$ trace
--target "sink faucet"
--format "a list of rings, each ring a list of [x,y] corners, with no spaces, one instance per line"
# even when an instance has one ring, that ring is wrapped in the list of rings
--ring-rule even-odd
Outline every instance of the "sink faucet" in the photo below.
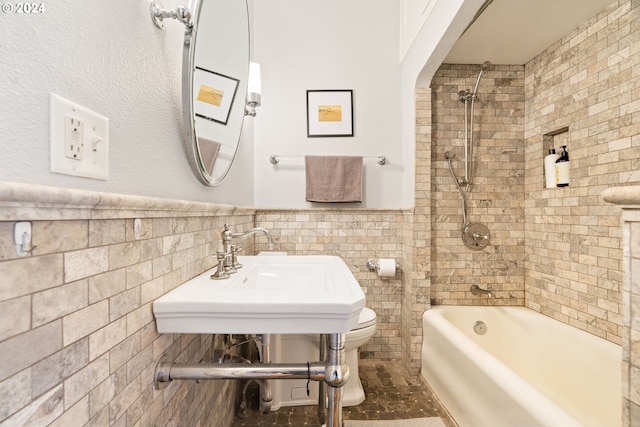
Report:
[[[485,295],[489,298],[493,298],[494,297],[494,293],[491,289],[487,289],[487,290],[481,288],[477,285],[473,285],[470,287],[470,291],[475,295]]]
[[[247,237],[256,233],[260,232],[264,234],[267,238],[269,246],[269,249],[272,249],[274,243],[271,235],[267,229],[260,227],[255,227],[245,232],[238,232],[234,233],[230,231],[229,224],[225,224],[224,229],[221,235],[223,246],[225,253],[231,253],[231,238],[240,238]]]
[[[274,242],[272,237],[267,229],[260,227],[255,227],[245,232],[232,232],[229,227],[229,224],[225,224],[224,229],[221,234],[221,238],[223,246],[223,252],[218,253],[218,278],[227,278],[229,273],[234,273],[242,266],[237,259],[237,253],[243,249],[231,243],[233,238],[242,238],[247,237],[256,233],[262,233],[267,237],[269,249],[273,248]]]

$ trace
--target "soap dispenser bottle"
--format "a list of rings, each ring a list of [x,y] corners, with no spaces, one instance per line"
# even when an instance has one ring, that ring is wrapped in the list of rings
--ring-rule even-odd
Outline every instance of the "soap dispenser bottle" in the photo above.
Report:
[[[562,146],[562,152],[558,158],[555,163],[555,171],[556,185],[559,187],[564,187],[569,185],[570,172],[569,165],[569,156],[565,146]]]
[[[545,175],[546,188],[556,188],[557,186],[556,182],[555,163],[559,159],[560,155],[555,153],[555,149],[551,148],[548,155],[544,159],[544,177]]]

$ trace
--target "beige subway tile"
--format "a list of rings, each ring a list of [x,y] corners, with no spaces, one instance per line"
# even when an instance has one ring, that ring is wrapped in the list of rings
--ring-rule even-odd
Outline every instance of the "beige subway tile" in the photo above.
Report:
[[[3,313],[0,317],[0,341],[3,341],[26,331],[31,328],[31,299],[28,295],[23,297],[17,298],[8,301],[0,302],[0,313]]]
[[[64,427],[85,425],[89,420],[89,401],[88,397],[84,397],[70,408],[65,410],[65,413],[54,421],[49,427]]]
[[[90,418],[95,416],[108,405],[109,402],[114,398],[116,393],[115,380],[115,375],[112,374],[89,392],[89,407],[90,411],[89,414]]]
[[[130,336],[109,351],[110,371],[113,373],[122,367],[136,354],[140,351],[140,334],[135,334]],[[169,334],[169,340],[171,340],[171,336]]]
[[[122,220],[93,220],[89,221],[89,243],[91,247],[116,244],[125,242],[125,220],[121,219]]]
[[[67,283],[108,271],[109,270],[108,247],[97,247],[78,251],[68,252],[64,253],[64,280]]]
[[[140,287],[141,297],[141,305],[152,301],[158,298],[163,295],[164,291],[164,282],[162,276],[142,284]]]
[[[127,378],[131,379],[135,378],[141,374],[143,370],[153,363],[153,353],[152,346],[150,345],[145,347],[130,360],[127,363]]]
[[[115,295],[109,299],[109,318],[111,322],[125,315],[140,306],[140,288],[137,287]]]
[[[141,255],[140,246],[140,241],[130,242],[109,246],[108,256],[109,268],[111,269],[115,269],[133,265],[140,262]]]
[[[32,375],[31,389],[34,396],[40,395],[68,378],[87,365],[89,360],[88,353],[88,344],[87,340],[82,340],[66,347],[43,360],[35,364],[31,367]]]
[[[154,320],[152,309],[152,303],[144,305],[137,309],[131,312],[126,316],[127,324],[127,335],[131,335],[138,332],[140,330],[146,325]]]
[[[0,343],[0,366],[2,366],[2,370],[0,370],[0,381],[5,379],[32,365],[49,356],[62,348],[62,325],[60,321],[55,321],[24,333],[4,341]]]
[[[57,418],[63,414],[64,408],[64,392],[61,384],[31,402],[30,404],[2,423],[8,426],[45,425],[49,425]]]
[[[63,317],[63,341],[65,346],[70,344],[80,339],[105,326],[109,323],[109,302],[105,300],[92,305]]]
[[[144,239],[140,241],[141,261],[153,260],[156,258],[161,256],[163,252],[162,245],[163,239],[159,238],[153,239]]]
[[[92,390],[105,380],[109,375],[109,356],[106,354],[95,360],[79,371],[64,382],[64,399],[66,405],[73,405],[88,394]]]
[[[94,276],[89,278],[89,303],[92,304],[109,298],[125,290],[126,288],[126,269],[118,269]]]
[[[3,403],[0,407],[0,420],[3,420],[27,405],[31,402],[32,393],[31,392],[31,369],[24,369],[24,370],[9,378],[3,381],[0,381],[0,392],[3,397]]]
[[[88,226],[87,221],[34,221],[32,224],[33,246],[35,244],[34,255],[65,252],[86,248],[88,247]]]
[[[2,277],[2,281],[0,281],[0,301],[3,301],[41,291],[63,284],[63,260],[62,255],[48,255],[37,257],[28,257],[10,261],[0,262],[0,277]]]
[[[126,267],[126,283],[127,289],[138,286],[143,283],[148,281],[152,279],[152,261],[148,261]]]
[[[88,281],[85,279],[38,293],[34,294],[32,298],[33,311],[32,318],[32,324],[35,327],[59,318],[88,306]]]
[[[127,335],[127,331],[126,318],[120,318],[110,323],[104,327],[96,331],[89,336],[89,352],[90,360],[94,360],[114,347],[126,339]]]

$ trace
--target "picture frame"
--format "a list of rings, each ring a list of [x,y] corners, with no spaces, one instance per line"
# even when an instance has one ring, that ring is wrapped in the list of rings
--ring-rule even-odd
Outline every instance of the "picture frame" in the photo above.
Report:
[[[307,90],[307,136],[311,138],[315,137],[354,137],[353,116],[353,90]]]
[[[238,89],[239,80],[234,78],[217,73],[200,67],[196,67],[193,74],[193,93],[194,91],[193,105],[195,116],[199,117],[225,125],[227,124],[232,106]]]

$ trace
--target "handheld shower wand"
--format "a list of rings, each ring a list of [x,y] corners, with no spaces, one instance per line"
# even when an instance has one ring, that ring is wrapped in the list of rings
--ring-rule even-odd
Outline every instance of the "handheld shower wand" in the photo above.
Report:
[[[457,178],[452,163],[453,155],[448,151],[444,153],[452,177],[455,183],[461,198],[463,220],[462,229],[462,239],[465,245],[470,248],[476,250],[484,248],[488,244],[489,238],[489,230],[483,224],[467,223],[466,207],[467,205],[466,200],[471,184],[473,157],[474,104],[477,94],[478,89],[483,73],[491,67],[491,61],[485,61],[481,66],[473,91],[469,89],[458,91],[458,99],[464,103],[464,178]],[[482,239],[478,239],[474,236],[482,236]]]

